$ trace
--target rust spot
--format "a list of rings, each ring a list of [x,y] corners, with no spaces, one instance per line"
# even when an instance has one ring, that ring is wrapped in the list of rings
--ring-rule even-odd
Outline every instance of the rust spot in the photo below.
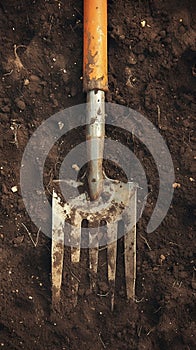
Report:
[[[97,112],[98,115],[101,115],[101,109],[100,106]]]
[[[92,33],[87,33],[88,40],[86,57],[84,57],[84,68],[83,87],[85,91],[96,90],[100,90],[107,91],[108,89],[107,84],[105,84],[104,80],[104,76],[103,71],[101,75],[102,76],[96,76],[100,70],[100,72],[102,71],[101,67],[101,62],[99,62],[99,52],[97,51],[93,54],[91,51],[91,42],[92,42],[94,38],[91,34]],[[94,76],[91,75],[94,73]]]

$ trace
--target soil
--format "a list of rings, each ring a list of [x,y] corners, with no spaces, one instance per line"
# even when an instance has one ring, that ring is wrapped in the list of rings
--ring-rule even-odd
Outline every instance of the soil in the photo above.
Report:
[[[118,267],[115,296],[115,309],[111,312],[107,281],[105,275],[106,250],[100,251],[100,257],[97,294],[89,291],[87,252],[82,250],[81,266],[82,274],[77,307],[70,307],[67,289],[67,270],[64,271],[60,312],[51,313],[51,265],[50,260],[51,240],[41,233],[35,248],[30,238],[36,239],[37,229],[26,212],[20,192],[20,169],[23,152],[30,137],[41,123],[59,110],[85,102],[86,97],[82,90],[82,34],[83,28],[82,1],[32,0],[8,1],[0,0],[1,33],[0,86],[0,239],[1,289],[0,348],[7,350],[25,349],[32,350],[121,349],[128,350],[194,350],[196,345],[194,304],[196,288],[194,258],[194,213],[195,165],[193,161],[196,156],[194,129],[196,62],[195,46],[196,30],[194,0],[151,0],[147,1],[109,0],[108,5],[109,85],[107,101],[131,107],[146,116],[159,130],[167,144],[174,163],[176,182],[173,200],[165,219],[155,232],[147,234],[146,229],[157,195],[158,177],[152,158],[139,140],[135,140],[136,153],[146,171],[151,192],[142,217],[138,223],[136,301],[127,302],[125,295],[125,282],[123,266],[123,241],[119,239],[118,250]],[[84,132],[73,131],[66,144],[68,151],[84,138]],[[120,131],[108,128],[107,133],[128,145],[131,138]],[[48,162],[45,173],[45,185],[49,184],[51,175],[49,168],[56,155],[55,150]],[[115,177],[115,169],[110,169],[111,164],[106,162],[105,167],[109,175]],[[60,156],[64,155],[61,148]]]

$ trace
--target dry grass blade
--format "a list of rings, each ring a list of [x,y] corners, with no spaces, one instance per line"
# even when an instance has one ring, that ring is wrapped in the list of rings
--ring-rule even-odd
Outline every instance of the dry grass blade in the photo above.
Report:
[[[35,242],[34,240],[31,233],[28,229],[24,223],[22,223],[23,226],[28,234],[29,237],[34,247],[36,248],[38,244],[40,231],[41,231],[41,228],[39,228],[37,232],[36,238]]]

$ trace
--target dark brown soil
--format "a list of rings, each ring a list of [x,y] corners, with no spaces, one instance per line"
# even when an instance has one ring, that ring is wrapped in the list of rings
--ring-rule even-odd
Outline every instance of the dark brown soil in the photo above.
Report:
[[[87,253],[83,250],[81,266],[84,273],[81,282],[78,305],[75,309],[70,309],[66,288],[66,271],[63,282],[61,312],[51,316],[50,239],[40,234],[38,245],[34,247],[23,223],[36,239],[37,230],[25,210],[19,188],[20,181],[19,176],[21,160],[26,145],[31,135],[42,122],[58,111],[85,101],[85,96],[82,91],[82,1],[30,0],[0,0],[1,33],[0,86],[0,236],[1,290],[0,348],[7,350],[64,350],[88,349],[133,350],[194,350],[196,343],[194,335],[195,323],[194,307],[196,283],[194,273],[194,217],[195,159],[194,115],[196,108],[194,96],[196,74],[195,33],[196,26],[194,1],[190,0],[152,0],[146,1],[110,0],[108,5],[109,21],[108,31],[109,45],[109,86],[108,101],[125,105],[139,111],[158,127],[168,146],[174,163],[177,187],[168,214],[159,228],[151,234],[146,234],[146,226],[156,199],[157,172],[152,167],[152,162],[141,144],[136,142],[137,155],[146,170],[151,188],[155,185],[142,218],[138,224],[137,255],[137,284],[136,289],[137,301],[127,303],[124,292],[123,249],[121,240],[119,246],[115,309],[112,314],[107,293],[108,288],[105,278],[105,251],[101,252],[97,294],[89,294],[88,269],[85,258]],[[69,142],[70,148],[80,140],[76,132]],[[18,192],[12,192],[12,186],[18,186]],[[50,181],[49,171],[45,181]]]

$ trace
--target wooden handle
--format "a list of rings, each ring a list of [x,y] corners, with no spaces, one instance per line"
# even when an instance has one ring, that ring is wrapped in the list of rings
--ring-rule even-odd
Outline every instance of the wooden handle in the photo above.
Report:
[[[96,90],[108,91],[107,62],[107,0],[84,0],[84,27],[83,68],[83,87],[85,91]]]

